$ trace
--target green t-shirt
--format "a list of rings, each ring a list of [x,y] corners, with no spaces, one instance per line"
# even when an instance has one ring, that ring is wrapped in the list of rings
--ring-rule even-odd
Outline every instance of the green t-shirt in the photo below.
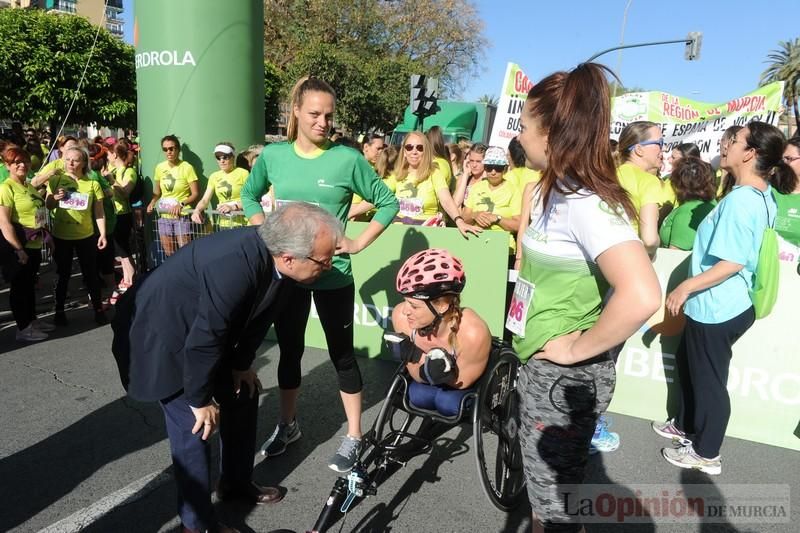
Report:
[[[157,207],[163,210],[169,209],[177,204],[185,202],[191,195],[190,183],[198,181],[195,171],[191,164],[183,160],[177,165],[173,167],[167,161],[163,161],[156,166],[153,176],[154,182],[159,184],[161,192]],[[162,213],[158,216],[162,218],[175,218],[167,213]],[[188,213],[191,209],[188,205],[183,209],[182,214]]]
[[[378,176],[360,152],[342,145],[331,144],[310,154],[298,154],[293,143],[284,142],[267,145],[254,164],[249,177],[241,191],[241,198],[245,214],[248,218],[263,211],[260,200],[272,185],[276,204],[289,201],[302,201],[316,204],[335,216],[345,225],[353,194],[357,194],[375,206],[377,210],[373,220],[385,226],[391,222],[399,208],[394,195]],[[316,289],[333,289],[343,287],[353,282],[351,264],[348,254],[334,256],[332,269],[326,272],[310,287]]]
[[[664,201],[664,195],[661,182],[655,175],[646,172],[632,163],[626,163],[617,168],[617,175],[620,185],[628,192],[637,214],[641,212],[641,208],[646,205],[653,204],[661,205]],[[633,226],[638,234],[638,223],[634,223]]]
[[[58,208],[54,209],[54,216],[52,228],[52,233],[55,237],[66,240],[78,240],[90,237],[94,234],[94,203],[103,200],[103,192],[100,184],[86,176],[78,180],[59,172],[49,180],[47,186],[48,194],[54,194],[61,188],[70,192],[70,197],[61,201]]]
[[[218,208],[221,204],[231,203],[237,203],[241,198],[241,190],[247,180],[249,173],[244,169],[238,167],[227,173],[223,169],[213,173],[209,178],[207,188],[214,190]],[[218,225],[221,227],[237,227],[246,225],[246,219],[243,215],[229,216],[220,214],[218,217]]]
[[[777,213],[775,221],[775,232],[792,245],[800,246],[800,193],[790,194],[783,195],[774,190],[774,194],[777,205]]]
[[[601,304],[609,286],[596,262],[598,256],[610,248],[623,242],[639,240],[626,217],[614,211],[595,194],[585,190],[565,195],[555,189],[550,197],[547,213],[543,212],[541,203],[536,200],[532,208],[531,222],[525,231],[522,241],[522,262],[509,317],[515,315],[516,320],[524,324],[523,335],[515,334],[513,344],[521,361],[525,362],[551,339],[574,332],[588,329],[596,323],[601,313]],[[528,301],[528,306],[516,304],[521,301]]]
[[[116,219],[117,219],[113,196],[108,196],[114,192],[108,180],[98,172],[93,170],[88,174],[91,179],[99,183],[103,192],[103,204],[106,228],[106,233],[109,235],[113,234],[116,224]]]
[[[698,226],[715,206],[717,201],[691,200],[673,209],[664,220],[659,231],[661,246],[667,248],[671,246],[683,250],[692,250]]]
[[[488,212],[506,218],[510,218],[521,214],[521,192],[514,183],[505,179],[498,187],[492,189],[487,178],[473,186],[465,206],[474,212]],[[516,233],[509,232],[509,254],[516,252]],[[489,230],[507,231],[498,224],[492,224]]]
[[[135,184],[138,179],[138,177],[135,169],[131,167],[115,167],[111,170],[114,174],[116,183],[124,187],[130,182]],[[126,214],[131,212],[131,208],[129,198],[125,197],[114,187],[114,203],[116,214]]]
[[[36,190],[29,184],[21,185],[10,179],[0,185],[0,206],[7,207],[10,211],[11,222],[17,223],[28,229],[34,229],[46,227],[48,215],[44,200]],[[34,239],[26,243],[25,247],[33,249],[41,248],[41,239]]]

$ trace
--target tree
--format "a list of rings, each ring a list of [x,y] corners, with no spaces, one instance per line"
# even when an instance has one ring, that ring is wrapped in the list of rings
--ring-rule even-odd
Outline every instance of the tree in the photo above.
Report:
[[[265,131],[271,131],[275,126],[279,117],[280,110],[279,109],[281,100],[283,83],[284,81],[277,67],[266,61],[264,62],[265,78],[264,115]]]
[[[783,95],[786,105],[793,109],[795,121],[798,129],[800,129],[800,112],[798,105],[799,92],[798,82],[800,78],[800,38],[796,38],[792,41],[779,41],[779,49],[771,51],[768,55],[768,67],[761,75],[760,86],[777,81],[785,82]]]
[[[295,80],[304,75],[315,75],[331,83],[337,93],[337,120],[349,128],[362,131],[370,127],[387,128],[396,122],[409,102],[409,76],[413,73],[439,77],[442,94],[453,93],[474,70],[487,43],[482,34],[483,26],[469,0],[431,0],[427,2],[414,2],[407,0],[264,0],[265,18],[264,30],[265,58],[284,75],[285,83],[282,94],[287,95]]]
[[[136,122],[136,97],[133,47],[112,36],[105,28],[99,30],[82,17],[53,14],[38,10],[16,9],[0,9],[0,116],[30,123],[46,121],[53,125],[65,119],[85,66],[89,62],[79,95],[69,115],[69,123],[89,123],[96,122],[115,127],[134,127]],[[97,34],[97,40],[90,62],[88,55]]]
[[[499,98],[497,96],[489,94],[484,94],[478,98],[477,102],[486,104],[492,106],[497,106],[499,102]]]

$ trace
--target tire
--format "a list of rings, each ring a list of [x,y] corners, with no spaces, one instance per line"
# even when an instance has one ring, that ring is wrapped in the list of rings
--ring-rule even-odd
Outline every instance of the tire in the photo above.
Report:
[[[519,363],[516,357],[502,350],[498,356],[491,359],[480,385],[475,407],[473,411],[473,429],[477,467],[484,493],[494,506],[503,511],[508,512],[514,509],[522,502],[525,495],[525,479],[518,431],[519,425],[518,397],[516,393],[517,372]]]

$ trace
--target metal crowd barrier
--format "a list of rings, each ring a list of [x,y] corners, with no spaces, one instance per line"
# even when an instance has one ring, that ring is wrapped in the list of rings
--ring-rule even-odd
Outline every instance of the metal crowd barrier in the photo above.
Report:
[[[191,218],[192,209],[185,210],[177,217],[170,214],[166,209],[154,209],[149,216],[151,237],[151,244],[150,257],[153,267],[158,266],[182,247],[188,244],[192,241],[214,233],[248,225],[243,211],[235,211],[225,214],[213,209],[207,209],[204,213],[204,222],[201,224],[194,222]]]

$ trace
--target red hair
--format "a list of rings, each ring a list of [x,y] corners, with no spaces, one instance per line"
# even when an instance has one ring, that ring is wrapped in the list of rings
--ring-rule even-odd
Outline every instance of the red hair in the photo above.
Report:
[[[2,154],[4,162],[10,165],[18,158],[23,160],[30,164],[31,160],[30,154],[25,150],[15,145],[6,148]]]
[[[559,191],[576,193],[579,189],[586,189],[594,193],[615,210],[623,209],[632,221],[638,217],[631,200],[618,181],[610,141],[610,96],[606,74],[609,70],[604,66],[592,63],[582,63],[570,72],[555,72],[533,86],[527,95],[528,111],[548,136],[547,165],[538,186],[545,209],[555,186]]]

